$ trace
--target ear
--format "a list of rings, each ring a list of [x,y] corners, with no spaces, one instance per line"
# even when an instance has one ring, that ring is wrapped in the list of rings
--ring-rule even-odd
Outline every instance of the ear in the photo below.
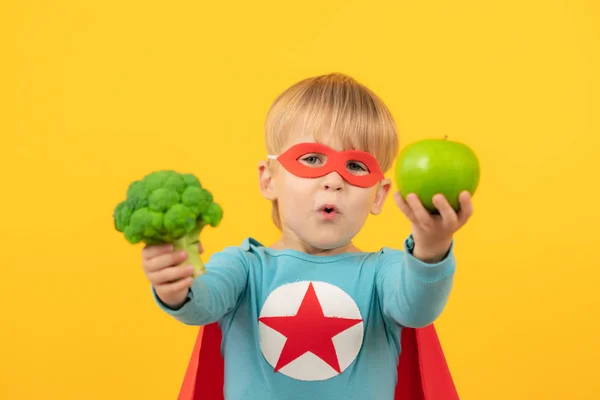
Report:
[[[276,198],[274,191],[273,182],[273,177],[267,161],[261,160],[258,165],[258,170],[259,186],[261,193],[265,199],[270,200],[275,200]]]
[[[370,211],[372,215],[377,215],[381,213],[383,206],[391,188],[391,182],[389,179],[385,179],[380,182],[376,192],[374,200]]]

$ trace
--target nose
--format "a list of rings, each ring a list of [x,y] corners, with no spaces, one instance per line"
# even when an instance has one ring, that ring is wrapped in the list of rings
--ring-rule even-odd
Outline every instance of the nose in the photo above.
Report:
[[[323,186],[325,190],[332,191],[338,191],[342,189],[343,185],[343,178],[336,172],[331,172],[330,174],[326,175],[323,179]]]

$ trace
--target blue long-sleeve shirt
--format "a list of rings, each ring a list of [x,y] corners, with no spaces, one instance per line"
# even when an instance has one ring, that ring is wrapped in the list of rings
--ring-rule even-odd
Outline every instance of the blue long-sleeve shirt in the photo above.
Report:
[[[225,400],[310,400],[317,399],[372,400],[392,400],[397,379],[397,364],[400,351],[400,336],[402,327],[423,327],[435,321],[446,305],[452,285],[455,269],[453,245],[443,261],[429,265],[413,257],[411,251],[412,238],[408,236],[403,251],[385,248],[377,252],[354,252],[328,256],[315,256],[293,250],[273,250],[248,237],[240,246],[232,246],[214,254],[206,264],[206,273],[194,280],[186,303],[176,310],[168,308],[153,292],[155,300],[164,311],[183,323],[191,325],[203,325],[218,321],[222,332],[222,349],[225,365]]]

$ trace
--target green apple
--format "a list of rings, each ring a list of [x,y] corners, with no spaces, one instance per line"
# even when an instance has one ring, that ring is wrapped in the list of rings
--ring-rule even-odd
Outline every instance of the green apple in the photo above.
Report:
[[[411,143],[402,149],[396,160],[396,181],[399,193],[405,198],[408,194],[413,193],[417,195],[424,206],[430,213],[434,214],[438,212],[432,201],[434,194],[443,194],[455,211],[460,211],[459,194],[463,191],[467,191],[473,196],[478,186],[480,178],[480,166],[477,156],[466,144],[445,139],[426,139]]]

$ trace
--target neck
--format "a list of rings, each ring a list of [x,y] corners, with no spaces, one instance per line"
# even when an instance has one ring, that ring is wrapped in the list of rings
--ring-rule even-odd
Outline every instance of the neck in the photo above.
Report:
[[[328,256],[341,254],[351,252],[361,252],[351,241],[341,246],[333,248],[320,248],[309,243],[303,240],[292,233],[284,230],[279,240],[269,247],[276,250],[290,249],[317,256]]]

